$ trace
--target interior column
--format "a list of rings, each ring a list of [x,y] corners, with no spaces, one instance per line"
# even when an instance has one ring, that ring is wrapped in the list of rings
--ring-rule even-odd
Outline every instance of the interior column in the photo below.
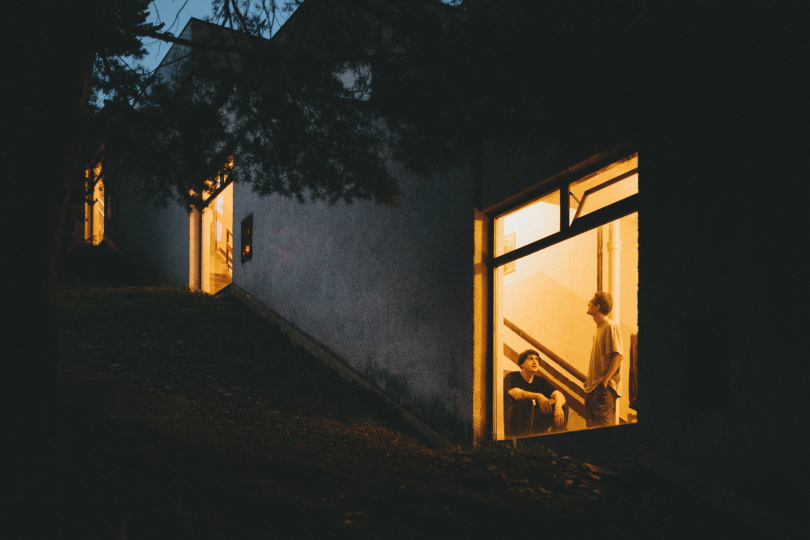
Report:
[[[621,300],[620,290],[621,278],[620,280],[621,270],[620,260],[622,243],[621,238],[620,220],[617,220],[610,223],[609,227],[608,250],[608,291],[612,297],[613,301],[613,307],[609,316],[617,325],[621,325],[621,312],[620,308]],[[617,400],[615,411],[615,423],[619,424],[619,400]],[[619,393],[623,395],[623,390],[624,382],[620,381]],[[623,363],[629,360],[624,358]]]

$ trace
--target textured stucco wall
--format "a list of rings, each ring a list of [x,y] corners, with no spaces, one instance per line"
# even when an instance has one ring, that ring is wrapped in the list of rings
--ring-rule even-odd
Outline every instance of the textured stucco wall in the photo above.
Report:
[[[329,207],[321,203],[301,203],[278,196],[258,197],[246,185],[234,185],[234,251],[240,250],[240,220],[253,213],[253,258],[243,264],[235,260],[234,283],[326,348],[434,429],[454,440],[471,440],[473,411],[473,271],[474,225],[472,177],[469,171],[459,171],[433,178],[417,178],[397,170],[404,196],[399,208],[380,207],[366,201]]]
[[[112,217],[105,232],[114,242],[119,253],[157,283],[180,287],[188,284],[189,274],[189,219],[187,211],[174,202],[170,202],[166,208],[157,208],[150,202],[145,202],[142,194],[138,192],[135,181],[123,171],[110,165],[105,172],[107,184],[112,196]]]

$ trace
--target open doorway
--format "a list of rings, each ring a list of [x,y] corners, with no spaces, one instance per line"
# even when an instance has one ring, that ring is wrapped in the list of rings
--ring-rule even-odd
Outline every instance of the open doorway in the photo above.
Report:
[[[591,366],[598,321],[589,314],[590,303],[596,292],[606,292],[613,302],[607,317],[616,325],[614,344],[622,358],[607,389],[615,401],[607,425],[638,421],[636,376],[638,331],[638,219],[637,204],[638,182],[637,159],[634,155],[586,177],[565,184],[541,197],[511,210],[495,219],[495,258],[493,271],[494,363],[494,438],[499,439],[540,435],[557,431],[584,429],[593,406],[586,403],[588,394],[594,391],[592,380],[598,369]],[[530,389],[546,388],[545,395],[553,401],[565,401],[565,418],[556,425],[553,417],[547,422],[541,421],[548,412],[526,393]]]
[[[95,166],[87,169],[86,174],[87,179],[86,184],[86,189],[84,231],[84,242],[94,245],[98,245],[104,238],[106,214],[106,203],[105,190],[102,169],[102,163],[98,162]]]
[[[201,245],[201,289],[210,294],[215,294],[231,283],[233,271],[233,184],[229,183],[223,188],[215,192],[207,202],[202,214]]]

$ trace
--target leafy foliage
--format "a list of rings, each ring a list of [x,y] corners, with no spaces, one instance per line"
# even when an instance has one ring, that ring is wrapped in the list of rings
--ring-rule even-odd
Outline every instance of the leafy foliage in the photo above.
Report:
[[[188,49],[176,62],[185,62],[187,67],[179,70],[176,65],[163,65],[135,101],[109,106],[104,137],[106,154],[126,158],[128,168],[145,181],[147,193],[163,203],[172,197],[188,207],[199,205],[205,193],[216,189],[212,179],[223,175],[252,184],[257,193],[265,195],[272,193],[333,203],[368,198],[384,204],[397,204],[400,192],[385,163],[390,143],[389,131],[368,102],[370,71],[356,52],[372,46],[373,36],[357,24],[360,15],[336,3],[313,18],[311,9],[295,15],[306,23],[289,22],[282,34],[265,39],[280,9],[275,2],[214,2],[215,13],[234,28],[197,23],[179,45]],[[344,32],[337,36],[322,25],[334,26],[343,17],[343,28],[362,28],[355,36]]]
[[[807,4],[796,0],[761,2],[647,1],[469,1],[453,6],[434,1],[357,0],[290,2],[282,5],[273,0],[214,0],[215,17],[226,25],[206,27],[187,51],[193,67],[182,77],[152,79],[149,91],[118,112],[106,138],[110,150],[126,148],[134,169],[146,180],[149,193],[164,201],[172,197],[190,207],[212,186],[210,179],[224,173],[251,184],[258,193],[334,202],[367,199],[395,205],[401,195],[387,164],[394,158],[422,175],[472,161],[485,150],[528,155],[550,145],[562,153],[626,141],[644,142],[663,134],[693,139],[698,125],[718,138],[729,131],[728,149],[767,147],[785,156],[796,152],[801,143],[777,143],[768,134],[802,126],[802,116],[790,113],[806,109],[799,86],[791,83],[796,70],[809,55],[801,24],[809,18]],[[288,19],[280,31],[273,33],[284,15]]]
[[[143,45],[141,36],[160,31],[164,24],[155,25],[147,21],[151,0],[114,0],[96,2],[87,9],[92,18],[91,23],[95,56],[93,71],[93,85],[89,105],[91,114],[98,114],[101,96],[106,96],[110,99],[131,100],[141,92],[148,74],[144,67],[132,62],[142,59],[146,52]]]

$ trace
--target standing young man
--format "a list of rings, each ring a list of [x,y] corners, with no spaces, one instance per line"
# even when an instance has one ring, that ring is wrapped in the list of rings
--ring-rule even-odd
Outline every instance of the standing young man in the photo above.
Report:
[[[613,301],[611,295],[605,292],[597,292],[588,304],[587,314],[592,317],[597,326],[593,341],[588,373],[585,383],[585,400],[586,426],[590,428],[615,424],[616,401],[619,396],[620,370],[623,348],[619,326],[617,322],[607,318],[613,307]]]

